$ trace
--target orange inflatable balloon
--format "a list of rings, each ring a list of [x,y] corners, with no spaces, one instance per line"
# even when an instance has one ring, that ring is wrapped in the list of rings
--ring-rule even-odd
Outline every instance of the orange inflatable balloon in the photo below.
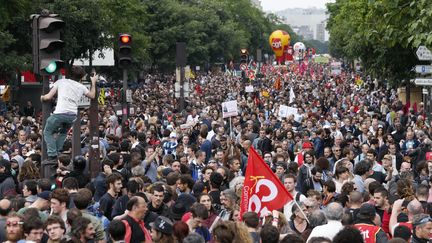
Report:
[[[276,56],[278,59],[282,58],[284,54],[284,50],[288,48],[290,41],[290,35],[285,31],[280,30],[276,30],[270,35],[269,39],[269,43]]]

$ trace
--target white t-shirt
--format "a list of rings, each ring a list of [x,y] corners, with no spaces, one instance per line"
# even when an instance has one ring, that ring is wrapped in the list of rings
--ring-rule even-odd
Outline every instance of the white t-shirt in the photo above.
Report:
[[[57,105],[55,109],[54,114],[58,114],[69,113],[77,114],[78,107],[78,103],[82,96],[90,92],[83,84],[82,84],[72,80],[68,79],[59,79],[54,83],[53,88],[56,87],[57,89]]]

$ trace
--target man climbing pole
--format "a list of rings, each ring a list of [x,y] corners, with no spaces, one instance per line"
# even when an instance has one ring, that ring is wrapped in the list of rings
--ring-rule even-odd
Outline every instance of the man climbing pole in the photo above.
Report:
[[[47,120],[43,131],[44,139],[47,145],[48,160],[57,160],[57,155],[62,148],[65,141],[68,130],[72,127],[73,123],[77,117],[78,107],[78,103],[82,96],[84,95],[91,99],[95,99],[95,87],[98,79],[98,75],[92,74],[91,79],[92,84],[90,92],[85,86],[78,82],[85,76],[85,72],[83,68],[78,66],[73,66],[71,69],[70,79],[61,79],[56,81],[50,91],[46,94],[41,96],[41,101],[43,102],[52,100],[57,93],[57,104],[54,111]],[[58,134],[55,138],[54,134]]]

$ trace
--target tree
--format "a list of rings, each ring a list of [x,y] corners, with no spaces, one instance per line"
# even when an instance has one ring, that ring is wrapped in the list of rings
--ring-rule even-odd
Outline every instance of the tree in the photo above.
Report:
[[[391,85],[398,86],[402,84],[409,85],[409,81],[416,74],[412,71],[412,67],[418,62],[414,54],[418,46],[422,43],[430,46],[432,39],[429,34],[431,30],[427,23],[430,19],[432,15],[432,7],[428,1],[419,0],[411,1],[395,1],[389,0],[377,1],[355,0],[338,0],[334,3],[329,3],[327,6],[330,17],[327,26],[330,33],[330,52],[334,56],[346,59],[350,61],[357,59],[361,60],[367,72],[379,78],[388,80]]]
[[[29,25],[17,25],[18,22],[26,16],[26,10],[30,8],[28,1],[22,0],[18,0],[16,1],[12,1],[7,4],[2,4],[0,7],[0,12],[2,17],[0,21],[0,54],[2,58],[0,58],[0,80],[10,80],[14,75],[17,68],[21,68],[30,67],[31,53],[31,49],[28,44],[31,42],[26,42],[31,35],[29,31],[30,30]],[[20,38],[13,33],[18,32],[26,32],[26,38]],[[28,43],[25,45],[22,43]]]

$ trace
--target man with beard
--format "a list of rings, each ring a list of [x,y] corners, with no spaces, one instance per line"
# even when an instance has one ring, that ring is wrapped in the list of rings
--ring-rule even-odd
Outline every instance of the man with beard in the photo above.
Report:
[[[22,217],[15,213],[11,213],[8,217],[6,221],[6,236],[7,240],[6,243],[15,243],[22,239],[23,239],[23,222],[24,224]]]
[[[306,183],[311,177],[311,171],[314,166],[314,155],[313,151],[306,151],[304,154],[304,160],[302,164],[299,169],[299,173],[297,179],[297,191],[299,191],[304,194],[307,192]]]
[[[390,233],[389,227],[389,223],[391,214],[391,205],[389,202],[389,198],[388,200],[389,195],[388,191],[383,187],[380,187],[374,190],[373,198],[375,205],[377,214],[380,216],[382,229],[388,234]]]
[[[82,188],[78,190],[77,194],[74,198],[73,200],[76,208],[78,208],[81,212],[83,217],[87,219],[89,219],[92,224],[93,231],[95,231],[94,236],[94,242],[101,243],[105,243],[105,233],[103,227],[102,222],[99,220],[94,216],[87,210],[88,207],[92,201],[92,193],[89,189],[85,188]]]
[[[16,195],[16,191],[15,189],[16,187],[15,182],[11,173],[11,163],[8,161],[4,159],[0,159],[0,197],[1,199],[9,195]]]
[[[148,208],[148,210],[156,213],[159,215],[163,216],[167,216],[169,210],[167,206],[163,203],[165,189],[164,188],[161,184],[157,184],[153,186],[152,191],[151,203],[149,203]]]
[[[236,194],[234,190],[232,189],[227,189],[223,191],[222,191],[220,195],[220,201],[223,207],[223,208],[220,213],[219,216],[222,220],[229,220],[232,213],[233,213],[234,207],[236,204],[237,199],[238,199]]]
[[[117,173],[113,173],[107,177],[106,182],[109,188],[107,192],[101,197],[100,202],[100,209],[103,214],[109,219],[111,220],[112,218],[111,216],[113,207],[120,192],[121,192],[122,186],[122,179],[123,179],[121,175]]]
[[[72,240],[68,242],[79,242],[84,243],[93,242],[93,241],[95,237],[95,229],[93,225],[90,220],[90,219],[82,217],[80,217],[73,222],[71,232],[72,236]]]
[[[322,179],[323,171],[322,169],[318,167],[315,167],[311,169],[310,174],[311,172],[311,177],[307,178],[304,183],[304,194],[308,191],[310,190],[314,190],[320,192],[324,191],[323,190],[323,183]]]

